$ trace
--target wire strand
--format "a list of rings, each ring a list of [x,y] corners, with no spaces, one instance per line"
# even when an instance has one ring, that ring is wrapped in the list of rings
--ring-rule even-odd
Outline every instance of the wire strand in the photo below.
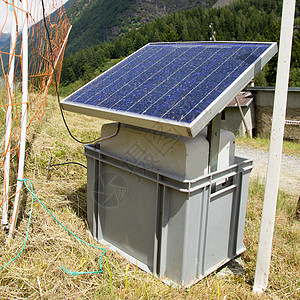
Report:
[[[47,36],[49,46],[50,50],[50,58],[54,76],[55,86],[57,98],[60,111],[64,124],[70,136],[77,142],[81,144],[92,144],[99,143],[103,141],[111,138],[117,135],[119,131],[120,127],[120,123],[118,121],[118,127],[115,133],[112,135],[108,137],[100,137],[91,141],[82,141],[78,139],[72,134],[66,121],[60,101],[60,98],[58,90],[58,85],[56,73],[53,58],[53,52],[50,35],[47,25],[46,21],[45,10],[44,0],[41,0],[43,13],[43,21]]]
[[[101,261],[103,256],[108,251],[104,248],[102,248],[84,241],[77,236],[71,231],[67,228],[57,219],[40,199],[35,195],[33,191],[33,187],[31,182],[29,179],[23,178],[25,179],[17,179],[18,181],[22,181],[27,189],[30,193],[32,198],[31,202],[31,206],[27,228],[26,234],[23,246],[21,250],[16,256],[3,266],[0,269],[1,270],[7,266],[19,257],[25,248],[28,239],[29,233],[29,229],[32,215],[33,211],[33,203],[35,198],[46,210],[54,219],[58,224],[74,237],[79,241],[84,244],[102,251],[104,251],[100,256],[99,261],[99,265],[100,271],[91,271],[85,272],[87,271],[78,272],[69,270],[62,266],[59,267],[66,273],[73,276],[81,275],[86,274],[96,274],[104,272],[101,265]],[[27,183],[29,183],[29,187],[28,185]]]
[[[87,166],[83,165],[82,163],[76,162],[70,161],[72,162],[66,162],[62,163],[52,164],[48,167],[50,168],[56,166],[58,166],[72,164],[78,165],[86,169],[87,169]]]

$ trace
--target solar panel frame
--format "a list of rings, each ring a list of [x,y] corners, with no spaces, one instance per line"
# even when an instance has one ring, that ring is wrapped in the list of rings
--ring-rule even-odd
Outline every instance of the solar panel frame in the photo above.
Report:
[[[270,42],[183,42],[176,42],[174,43],[149,43],[120,62],[88,83],[61,102],[62,107],[66,110],[111,120],[142,127],[175,134],[180,135],[194,137],[220,112],[224,109],[229,102],[249,83],[262,68],[277,52],[277,44]],[[181,45],[184,44],[218,44],[222,45],[235,44],[250,44],[269,45],[268,49],[266,50],[245,70],[214,100],[195,118],[190,122],[176,121],[160,117],[145,115],[143,114],[113,109],[104,107],[99,107],[92,105],[79,103],[68,101],[68,99],[77,94],[91,84],[96,81],[102,76],[112,71],[127,60],[134,59],[145,47],[153,45]]]

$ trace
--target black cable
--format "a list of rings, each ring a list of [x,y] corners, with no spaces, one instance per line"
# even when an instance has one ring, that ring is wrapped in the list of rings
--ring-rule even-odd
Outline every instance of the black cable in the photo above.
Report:
[[[52,158],[51,156],[50,156],[47,168],[46,167],[47,172],[46,177],[48,181],[50,178],[50,172],[52,168],[52,167],[64,165],[73,164],[78,165],[85,168],[86,170],[87,168],[87,166],[86,166],[81,163],[72,161],[68,162],[53,164],[51,164]]]
[[[55,166],[66,165],[71,164],[75,164],[85,168],[86,170],[87,168],[87,166],[83,165],[84,164],[77,162],[72,161],[68,162],[60,163],[50,165],[49,168],[51,168]]]
[[[96,144],[113,137],[117,135],[119,131],[120,127],[120,123],[118,121],[118,126],[116,131],[113,135],[106,137],[100,137],[94,140],[86,142],[81,141],[75,137],[74,137],[69,128],[65,119],[65,118],[60,101],[60,98],[58,90],[58,84],[57,79],[54,62],[53,59],[53,50],[52,48],[50,35],[46,22],[44,0],[41,0],[43,13],[43,18],[44,26],[46,30],[50,52],[50,56],[51,54],[50,60],[52,65],[55,83],[56,93],[59,106],[61,115],[66,128],[70,136],[76,141],[81,144]]]

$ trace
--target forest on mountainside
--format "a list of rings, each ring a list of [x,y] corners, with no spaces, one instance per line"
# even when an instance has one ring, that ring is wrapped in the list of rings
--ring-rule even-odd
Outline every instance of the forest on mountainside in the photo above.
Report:
[[[282,1],[256,0],[237,0],[229,5],[221,8],[196,8],[172,13],[162,18],[157,19],[136,29],[131,29],[126,33],[109,43],[107,42],[83,49],[71,55],[64,60],[61,78],[61,85],[66,86],[78,80],[82,80],[83,83],[87,82],[102,72],[102,68],[106,62],[112,59],[122,58],[127,56],[147,43],[152,42],[164,41],[168,42],[181,41],[208,41],[211,36],[211,28],[208,26],[213,22],[213,28],[216,33],[216,39],[219,41],[266,41],[279,42],[280,26],[282,7]],[[300,2],[296,3],[296,12],[293,47],[290,78],[290,86],[300,86]],[[257,85],[261,85],[266,86],[275,84],[276,77],[277,59],[272,59],[255,80]]]
[[[211,7],[217,0],[116,0],[69,0],[63,5],[72,24],[72,29],[68,38],[68,42],[64,53],[66,57],[83,49],[97,45],[103,42],[112,41],[116,38],[128,32],[132,29],[136,30],[144,24],[174,11],[179,11],[199,6],[204,7]],[[9,53],[10,45],[10,35],[2,32],[0,39],[0,49],[2,52]],[[99,72],[99,67],[96,74],[89,73],[91,69],[95,69],[93,65],[98,62],[96,53],[95,55],[96,62],[89,62],[90,67],[87,67],[85,74],[89,74],[88,79],[96,76]],[[41,20],[30,28],[28,34],[32,43],[35,43],[35,37],[31,35],[39,25],[44,22]],[[52,23],[56,21],[57,11],[54,11],[50,16],[50,23],[48,19],[48,28],[52,27]],[[3,68],[7,73],[9,56],[3,56]],[[16,49],[18,53],[21,46],[21,40],[18,36]],[[78,71],[76,77],[83,78]],[[19,74],[21,68],[17,67],[16,71]],[[33,55],[29,48],[29,58]],[[0,77],[4,76],[0,67]],[[104,60],[110,60],[110,54]],[[73,76],[71,71],[71,77]]]
[[[66,10],[73,27],[70,35],[68,44],[66,48],[66,56],[79,50],[105,41],[110,41],[117,36],[125,33],[132,29],[138,28],[147,23],[157,18],[162,17],[174,11],[179,11],[199,6],[206,7],[210,7],[215,4],[216,0],[139,0],[70,0],[66,3],[73,1],[73,4]]]

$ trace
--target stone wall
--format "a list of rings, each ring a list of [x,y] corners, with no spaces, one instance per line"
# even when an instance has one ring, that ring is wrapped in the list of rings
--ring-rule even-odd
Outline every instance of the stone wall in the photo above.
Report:
[[[273,87],[248,87],[248,90],[250,90],[254,96],[255,107],[256,135],[264,137],[269,137],[271,132],[271,123],[273,111],[273,107],[275,88]],[[289,88],[288,92],[287,107],[286,116],[286,120],[300,121],[300,88]],[[300,125],[287,125],[286,123],[285,128],[284,138],[289,140],[293,140],[300,143]]]
[[[255,108],[256,130],[256,135],[263,137],[269,137],[271,132],[272,117],[273,111],[273,106],[257,106],[257,104]],[[300,142],[300,125],[285,125],[284,138],[289,140],[293,140],[299,142]],[[300,121],[300,108],[287,108],[286,120],[291,120]]]

